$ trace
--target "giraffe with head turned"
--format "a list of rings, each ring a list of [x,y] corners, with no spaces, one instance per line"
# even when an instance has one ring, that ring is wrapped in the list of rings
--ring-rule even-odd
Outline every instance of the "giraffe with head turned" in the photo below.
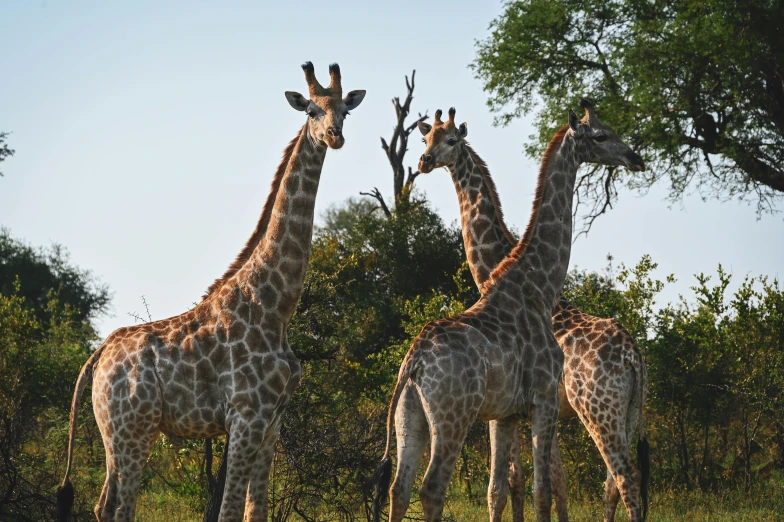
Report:
[[[594,440],[607,464],[605,521],[613,520],[619,497],[623,497],[631,521],[644,519],[646,509],[647,463],[647,444],[643,435],[642,412],[647,386],[647,371],[642,355],[629,334],[614,320],[594,317],[579,311],[561,296],[553,310],[553,325],[556,337],[564,353],[564,378],[559,388],[560,418],[580,417]],[[450,173],[459,200],[463,238],[470,269],[478,287],[482,288],[495,268],[513,248],[516,241],[505,224],[499,198],[486,164],[456,131],[430,140],[424,154],[432,157],[430,168],[446,167]],[[516,419],[510,418],[490,422],[491,468],[488,501],[491,522],[500,522],[509,487],[513,506],[513,520],[521,522],[524,488]],[[559,519],[563,522],[568,520],[564,474],[557,438],[553,438],[551,458],[551,476]],[[612,130],[598,120],[591,105],[584,101],[587,117],[582,121],[602,133],[590,139],[604,147],[612,147],[619,139]],[[632,461],[630,447],[639,426],[638,454],[643,473],[641,480],[643,502],[641,507],[637,469]],[[617,153],[627,168],[636,170],[644,166],[637,155],[628,155],[626,146],[620,143]],[[425,126],[421,130],[426,136],[431,129]]]
[[[58,519],[68,520],[73,503],[73,488],[69,480],[72,461],[78,406],[86,384],[91,380],[93,408],[106,450],[106,480],[94,515],[101,521],[133,521],[142,469],[159,432],[179,438],[208,438],[229,433],[228,470],[219,520],[226,521],[267,521],[269,471],[284,410],[300,380],[300,366],[287,341],[286,329],[300,295],[310,250],[316,194],[327,148],[339,149],[344,145],[343,124],[348,112],[360,104],[366,91],[352,91],[343,97],[339,65],[330,65],[330,84],[325,88],[317,81],[312,63],[303,64],[310,98],[288,91],[285,97],[293,108],[307,113],[307,121],[285,151],[255,231],[229,270],[211,286],[202,301],[191,310],[173,318],[119,329],[113,332],[88,360],[78,378],[72,404],[67,467],[63,484],[58,491]]]

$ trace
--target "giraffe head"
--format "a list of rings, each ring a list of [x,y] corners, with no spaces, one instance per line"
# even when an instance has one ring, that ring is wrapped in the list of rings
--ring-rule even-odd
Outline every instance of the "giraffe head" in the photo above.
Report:
[[[426,145],[426,149],[420,158],[418,170],[423,173],[428,173],[436,168],[453,166],[457,160],[459,148],[464,146],[464,140],[467,135],[467,124],[463,123],[456,127],[454,118],[457,110],[453,107],[448,110],[448,119],[445,123],[441,119],[442,112],[439,108],[435,113],[433,125],[422,122],[418,122],[418,127],[423,136],[423,141]]]
[[[349,112],[361,103],[365,95],[366,90],[356,90],[349,92],[344,98],[342,94],[341,75],[338,63],[331,64],[329,68],[331,81],[327,87],[323,87],[315,77],[314,68],[310,61],[302,65],[308,86],[309,99],[296,92],[286,91],[285,96],[292,107],[296,110],[306,112],[309,119],[309,132],[311,137],[318,142],[322,142],[334,149],[340,149],[345,142],[342,131],[344,121]]]
[[[569,114],[569,129],[566,134],[566,140],[570,137],[575,140],[575,151],[580,162],[596,163],[611,166],[624,166],[633,171],[645,171],[645,165],[641,157],[631,150],[629,146],[624,143],[610,127],[600,121],[594,110],[592,102],[586,99],[581,99],[580,104],[585,109],[585,116],[579,121],[576,114],[570,109]]]

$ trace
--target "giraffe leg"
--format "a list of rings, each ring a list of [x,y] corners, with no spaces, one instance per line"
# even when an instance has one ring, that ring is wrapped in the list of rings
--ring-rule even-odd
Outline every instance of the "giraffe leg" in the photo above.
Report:
[[[609,502],[613,500],[615,487],[618,491],[624,502],[631,522],[639,522],[643,521],[640,500],[640,474],[634,463],[627,440],[626,434],[619,425],[619,421],[613,420],[600,426],[591,419],[586,417],[584,422],[601,453],[606,465],[613,480],[606,483],[606,498]],[[615,509],[607,505],[605,513],[605,521],[614,520],[610,516],[614,516]],[[614,503],[617,507],[617,498]]]
[[[604,518],[605,522],[610,522],[614,520],[617,507],[620,497],[620,493],[614,479],[612,474],[608,471],[605,483],[605,513]]]
[[[280,433],[280,419],[268,431],[255,458],[249,481],[247,494],[244,520],[251,522],[266,522],[268,518],[269,478],[271,465],[275,452],[276,443]]]
[[[398,457],[396,474],[390,490],[390,522],[398,522],[403,519],[409,505],[414,481],[429,436],[428,423],[416,388],[410,382],[402,393],[395,417],[397,446]]]
[[[506,504],[509,485],[507,481],[509,474],[511,448],[516,445],[519,453],[519,441],[515,439],[517,433],[516,429],[517,419],[508,417],[489,422],[490,430],[491,460],[490,478],[487,496],[490,518],[490,522],[501,522],[502,514]]]
[[[301,376],[301,367],[290,347],[286,352],[286,360],[290,370],[290,375],[283,393],[279,398],[275,408],[274,419],[264,438],[258,453],[255,458],[247,490],[245,520],[249,522],[267,522],[269,506],[269,487],[270,471],[275,452],[277,441],[279,437],[283,416],[293,394],[299,384]]]
[[[122,366],[116,366],[98,375],[93,382],[94,413],[102,438],[106,454],[107,475],[101,495],[94,511],[98,521],[133,522],[143,467],[158,436],[161,416],[161,401],[153,363],[143,360],[132,360],[134,371],[129,372]]]
[[[457,421],[450,426],[448,438],[435,430],[431,438],[431,458],[420,491],[420,497],[424,513],[424,517],[427,522],[440,522],[445,501],[446,492],[451,479],[460,450],[470,427],[472,417],[463,416],[463,422]]]
[[[513,435],[513,439],[510,448],[510,456],[508,481],[511,495],[512,511],[512,518],[513,522],[523,522],[524,518],[525,477],[522,466],[522,462],[519,433],[516,423]]]
[[[546,522],[551,520],[552,494],[550,463],[552,448],[552,440],[555,436],[559,405],[557,395],[545,396],[537,394],[534,400],[534,404],[532,420],[532,436],[534,475],[534,503],[538,522]]]
[[[113,520],[115,511],[117,506],[117,474],[114,469],[114,458],[110,450],[106,452],[106,465],[107,469],[105,482],[99,500],[94,509],[94,514],[99,522],[109,521]],[[106,443],[105,446],[110,447]]]
[[[239,417],[234,420],[231,427],[229,441],[227,472],[222,505],[219,516],[219,522],[237,522],[243,519],[251,472],[255,464],[269,424],[267,420],[262,418],[247,419]]]
[[[568,522],[568,506],[566,490],[566,480],[563,465],[560,454],[558,436],[553,437],[551,448],[550,466],[551,486],[555,500],[557,513],[559,522]]]

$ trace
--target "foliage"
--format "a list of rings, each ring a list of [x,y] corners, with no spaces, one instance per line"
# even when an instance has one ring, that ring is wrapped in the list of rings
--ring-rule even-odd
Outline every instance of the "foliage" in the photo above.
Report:
[[[564,124],[567,110],[580,97],[592,98],[613,128],[644,156],[651,167],[643,173],[596,168],[578,182],[578,198],[590,205],[588,216],[600,215],[617,196],[617,186],[643,191],[662,178],[668,178],[671,199],[680,199],[685,192],[697,189],[704,197],[749,198],[757,202],[758,211],[772,210],[784,191],[784,41],[780,36],[784,13],[780,1],[734,2],[727,0],[616,0],[598,3],[585,0],[527,0],[506,3],[502,14],[490,24],[490,36],[477,43],[477,57],[471,66],[489,94],[488,106],[498,114],[497,122],[502,124],[536,109],[538,134],[526,148],[531,157],[538,157],[557,126]]]
[[[15,292],[25,300],[26,306],[32,310],[38,320],[47,325],[53,317],[53,311],[50,305],[50,293],[55,292],[59,303],[68,307],[71,319],[86,325],[92,320],[107,313],[111,296],[106,286],[97,282],[91,273],[73,265],[66,250],[57,244],[47,248],[34,248],[12,237],[8,229],[0,227],[0,293],[8,295]],[[14,290],[16,283],[20,287]]]
[[[10,149],[6,141],[9,133],[5,132],[0,132],[0,164],[9,157],[12,156],[16,152],[12,149]],[[0,177],[4,176],[0,170]]]
[[[364,517],[371,498],[366,484],[380,456],[388,398],[403,354],[426,320],[451,314],[478,297],[464,259],[460,230],[446,226],[425,200],[414,193],[405,205],[398,204],[389,217],[374,212],[370,200],[351,200],[326,212],[325,226],[315,234],[304,289],[289,331],[289,342],[303,365],[303,386],[297,391],[289,408],[279,444],[271,495],[273,519],[281,520],[293,513],[306,520],[323,519],[328,515],[345,521]]]
[[[303,365],[303,383],[286,412],[271,475],[270,514],[274,520],[368,520],[371,477],[383,449],[386,411],[401,359],[427,321],[458,313],[479,298],[465,261],[459,229],[445,225],[425,200],[415,194],[407,205],[398,205],[389,218],[373,211],[370,200],[351,200],[326,212],[325,226],[316,231],[304,290],[289,332],[289,341]],[[633,334],[646,358],[650,384],[645,416],[653,463],[652,483],[655,502],[670,506],[672,518],[654,508],[653,516],[666,521],[691,512],[696,518],[713,512],[730,521],[733,512],[710,502],[735,504],[738,511],[766,517],[776,509],[763,501],[754,506],[736,499],[738,490],[752,496],[781,488],[784,460],[784,294],[775,280],[747,277],[736,286],[720,266],[715,276],[697,275],[693,293],[672,304],[658,302],[661,291],[674,277],[657,278],[657,264],[647,255],[632,267],[609,265],[602,273],[572,270],[563,291],[576,306],[593,315],[615,318]],[[33,281],[55,281],[48,290],[19,278],[0,292],[0,446],[4,465],[0,469],[0,519],[48,519],[53,489],[62,476],[73,382],[96,339],[89,320],[104,308],[89,310],[104,290],[89,274],[63,262],[63,269],[46,263],[49,258],[10,238],[4,244],[18,247],[43,268],[21,272],[36,275]],[[207,498],[207,474],[204,441],[182,441],[160,437],[143,472],[139,519],[196,519]],[[573,503],[575,519],[594,518],[600,509],[606,467],[580,421],[561,422],[559,433],[572,498],[592,499],[588,504]],[[478,422],[470,430],[450,487],[448,517],[471,518],[484,499],[488,476],[489,444],[487,425]],[[84,404],[78,422],[74,472],[79,518],[88,519],[104,478],[102,445],[89,404]],[[70,296],[91,295],[73,306],[61,298],[66,282],[83,285]],[[529,430],[520,428],[526,472],[531,475]],[[215,455],[223,455],[222,440],[215,440]],[[64,273],[81,275],[73,279],[49,277]]]
[[[49,518],[50,499],[45,492],[51,491],[56,483],[52,468],[50,431],[67,424],[74,379],[88,355],[88,348],[93,339],[93,331],[73,319],[73,313],[69,306],[61,304],[52,291],[46,308],[51,321],[47,324],[42,323],[27,306],[26,298],[21,297],[18,282],[10,295],[0,294],[0,452],[3,462],[0,473],[0,518],[13,518],[23,520],[40,520]],[[60,455],[64,452],[62,446],[55,449]]]

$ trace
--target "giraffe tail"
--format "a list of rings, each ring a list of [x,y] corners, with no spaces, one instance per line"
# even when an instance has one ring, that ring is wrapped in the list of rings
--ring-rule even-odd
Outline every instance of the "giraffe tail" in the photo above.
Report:
[[[639,359],[634,368],[637,378],[638,388],[637,393],[638,397],[636,402],[639,409],[638,443],[637,446],[637,464],[641,475],[640,494],[640,498],[643,515],[643,520],[646,520],[648,512],[648,490],[650,474],[650,452],[649,444],[645,435],[644,416],[644,406],[647,393],[647,369],[642,355],[638,352]]]
[[[381,462],[377,468],[371,480],[375,490],[373,505],[373,518],[374,522],[380,522],[381,510],[386,500],[391,479],[392,467],[392,463],[390,454],[392,438],[392,431],[394,416],[400,397],[404,388],[416,365],[411,355],[412,350],[401,367],[388,412],[387,419],[387,434],[385,452]]]
[[[68,450],[67,457],[67,465],[64,479],[61,485],[56,492],[57,513],[56,522],[67,522],[71,514],[74,502],[74,489],[69,479],[73,458],[74,441],[79,407],[84,390],[87,385],[92,379],[92,372],[93,368],[98,361],[105,345],[101,345],[90,357],[82,368],[76,383],[74,395],[72,401],[70,417]]]

